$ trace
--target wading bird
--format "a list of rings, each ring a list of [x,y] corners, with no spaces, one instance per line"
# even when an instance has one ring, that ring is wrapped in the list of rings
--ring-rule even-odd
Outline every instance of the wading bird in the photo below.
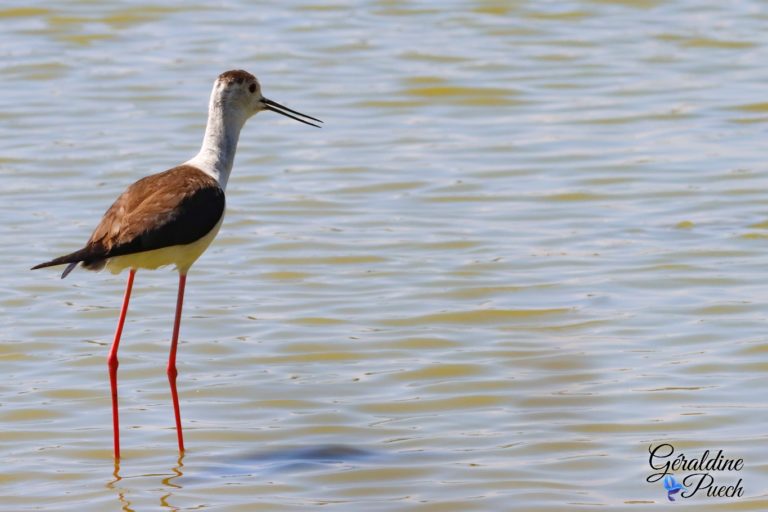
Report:
[[[207,124],[201,149],[195,157],[174,168],[142,178],[128,187],[108,209],[84,247],[74,252],[37,265],[33,269],[66,264],[62,280],[79,264],[89,270],[100,270],[105,267],[114,274],[130,269],[114,339],[108,357],[113,417],[114,457],[120,459],[117,378],[118,361],[117,353],[134,280],[137,269],[153,269],[174,263],[179,273],[178,294],[167,370],[174,410],[179,450],[183,453],[184,447],[177,388],[176,356],[186,277],[191,266],[212,242],[222,224],[225,208],[225,188],[232,168],[240,131],[250,117],[263,110],[275,112],[315,127],[322,121],[290,109],[264,97],[257,78],[245,71],[233,70],[221,74],[215,82],[210,99]]]

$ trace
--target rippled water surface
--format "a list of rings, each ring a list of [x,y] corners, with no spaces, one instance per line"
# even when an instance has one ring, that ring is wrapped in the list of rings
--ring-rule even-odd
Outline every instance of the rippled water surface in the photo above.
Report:
[[[768,509],[767,371],[768,367],[768,70],[767,15],[761,2],[619,0],[556,2],[486,0],[315,2],[228,2],[53,1],[0,6],[0,174],[2,178],[0,288],[0,510],[304,510],[319,507],[352,511],[659,510],[670,506],[661,482],[649,484],[648,445],[667,442],[690,457],[707,449],[745,460],[742,472],[716,476],[729,485],[742,478],[743,496],[735,499],[696,496],[673,505],[707,510]],[[185,161],[199,149],[210,85],[219,72],[240,67],[257,74],[268,97],[326,121],[321,131],[263,112],[245,126],[228,192],[227,218],[216,241],[190,272],[179,356],[179,385],[188,452],[179,460],[165,371],[176,286],[174,271],[138,272],[122,345],[120,371],[123,459],[116,470],[111,455],[111,424],[106,363],[125,277],[76,271],[63,282],[54,269],[29,272],[29,266],[80,247],[108,205],[129,182]]]

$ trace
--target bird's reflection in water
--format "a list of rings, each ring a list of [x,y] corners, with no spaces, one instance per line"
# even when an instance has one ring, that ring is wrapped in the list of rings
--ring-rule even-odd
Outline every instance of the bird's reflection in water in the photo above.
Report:
[[[162,480],[164,486],[175,489],[181,489],[182,486],[172,481],[184,475],[182,471],[184,454],[180,454],[175,467],[171,468],[173,475],[168,476]],[[169,503],[169,498],[173,495],[173,491],[169,490],[166,494],[161,497],[160,501],[161,507],[177,510],[177,508]]]
[[[165,477],[161,481],[164,487],[169,488],[168,492],[160,498],[160,504],[163,509],[177,510],[179,508],[169,503],[169,499],[173,496],[173,490],[182,488],[181,484],[173,481],[184,475],[182,469],[184,466],[183,462],[184,456],[182,453],[177,460],[176,465],[170,469],[171,474],[167,475],[160,475]],[[136,512],[131,507],[131,503],[126,496],[126,489],[119,484],[123,478],[120,474],[120,465],[117,460],[114,467],[113,479],[106,484],[106,487],[116,493],[118,499],[123,512]],[[141,475],[145,477],[150,475]]]
[[[120,475],[120,465],[118,460],[115,459],[113,475],[113,479],[106,484],[106,487],[116,493],[121,506],[121,510],[124,512],[134,512],[134,510],[130,507],[131,503],[125,496],[125,490],[118,483],[123,479]]]
[[[381,460],[382,455],[375,452],[345,445],[317,445],[274,449],[237,456],[223,462],[217,462],[212,465],[192,472],[198,476],[184,482],[193,486],[201,479],[206,479],[212,476],[221,478],[236,477],[247,477],[257,474],[311,471],[334,466],[348,466]],[[139,475],[143,477],[152,476],[162,476],[161,482],[165,493],[160,499],[160,505],[162,509],[178,510],[178,507],[172,504],[173,495],[183,488],[178,479],[183,476],[184,456],[180,455],[175,466],[170,469],[170,474]],[[129,490],[120,481],[136,477],[124,477],[120,475],[120,465],[116,461],[112,479],[105,486],[115,492],[123,512],[135,512],[131,507],[131,502],[126,496]]]

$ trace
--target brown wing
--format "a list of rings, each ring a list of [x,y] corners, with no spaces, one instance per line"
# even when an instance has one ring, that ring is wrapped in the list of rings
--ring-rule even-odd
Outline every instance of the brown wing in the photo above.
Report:
[[[107,211],[84,248],[32,268],[38,268],[67,263],[83,262],[84,266],[100,267],[105,259],[112,257],[191,243],[203,237],[215,227],[223,214],[225,205],[224,193],[216,180],[195,167],[182,165],[160,173],[143,178],[127,188]]]
[[[177,245],[189,244],[203,237],[215,227],[224,212],[225,202],[224,193],[214,178],[191,166],[179,166],[164,172],[146,177],[132,184],[107,211],[86,245],[92,248],[93,254],[101,259]]]

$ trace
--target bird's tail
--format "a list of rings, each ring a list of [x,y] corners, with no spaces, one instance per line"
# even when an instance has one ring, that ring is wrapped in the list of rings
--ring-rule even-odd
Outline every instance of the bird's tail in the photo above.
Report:
[[[62,279],[66,277],[80,262],[86,260],[87,257],[91,255],[91,251],[87,247],[69,254],[55,258],[52,260],[36,265],[31,268],[32,270],[42,268],[64,264],[68,264],[61,276]]]

